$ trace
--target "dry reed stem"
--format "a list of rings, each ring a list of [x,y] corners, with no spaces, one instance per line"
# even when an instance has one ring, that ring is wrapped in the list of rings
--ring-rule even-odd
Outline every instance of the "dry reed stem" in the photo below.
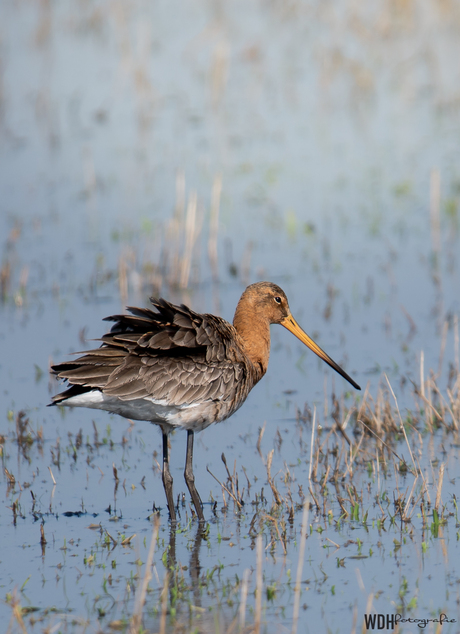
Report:
[[[209,236],[208,247],[208,254],[210,262],[213,279],[216,283],[218,280],[218,252],[217,247],[219,224],[219,212],[222,187],[222,174],[220,174],[215,176],[212,189]]]
[[[241,467],[245,475],[247,483],[248,494],[250,494],[251,484],[249,478],[247,474],[246,469],[243,465],[242,467]]]
[[[349,515],[348,510],[344,507],[343,503],[343,499],[341,496],[339,487],[337,482],[335,482],[336,495],[338,504],[340,505],[342,513],[345,517]]]
[[[14,590],[12,599],[11,601],[11,605],[13,609],[10,621],[8,626],[7,633],[8,634],[14,630],[12,628],[14,620],[16,620],[23,634],[27,634],[27,630],[22,616],[22,611],[19,600],[17,598],[16,594],[16,590]]]
[[[317,455],[319,453],[323,453],[324,447],[328,447],[329,440],[330,438],[333,434],[337,436],[336,425],[335,423],[334,425],[332,425],[329,431],[325,437],[322,443],[319,447],[317,451]]]
[[[454,350],[455,368],[457,371],[457,376],[460,371],[459,350],[459,346],[458,323],[458,316],[456,313],[453,320],[454,338]]]
[[[312,429],[311,446],[310,455],[309,476],[309,481],[311,487],[312,464],[313,462],[313,455],[314,439],[315,435],[316,417],[316,406],[315,404],[314,409],[312,425]]]
[[[417,330],[416,324],[415,323],[412,317],[403,305],[400,305],[401,309],[409,324],[409,334],[407,339],[409,340],[414,335]]]
[[[396,458],[402,462],[403,462],[403,459],[388,445],[369,427],[361,420],[360,421],[359,418],[357,422],[361,423],[364,427],[380,441],[391,453],[393,453]],[[378,456],[377,454],[377,458],[378,460]]]
[[[259,634],[261,622],[262,602],[263,579],[262,574],[262,568],[263,546],[262,535],[258,534],[256,542],[256,590],[255,613],[255,621],[254,630],[255,634]]]
[[[168,272],[168,260],[171,259],[172,261],[169,268],[169,273],[168,277],[169,283],[174,285],[178,283],[180,276],[180,254],[181,250],[180,237],[181,229],[183,225],[183,220],[186,200],[185,195],[185,176],[183,172],[179,171],[176,176],[176,201],[173,218],[169,222],[166,230],[165,243],[169,248],[164,252],[162,257],[163,263],[163,273]]]
[[[362,434],[355,452],[353,456],[352,453],[352,445],[350,445],[350,454],[351,452],[350,463],[348,467],[346,473],[345,471],[344,478],[349,472],[352,477],[352,467],[355,460],[359,453],[360,448],[365,435],[363,429]]]
[[[433,251],[437,254],[439,254],[441,247],[440,218],[441,182],[439,169],[433,168],[430,175],[430,219],[431,229],[432,245]]]
[[[357,417],[358,419],[362,417],[363,411],[365,410],[367,397],[368,397],[370,385],[370,381],[368,381],[366,386],[360,406],[359,411],[358,409]]]
[[[337,549],[341,548],[339,547],[341,546],[329,538],[326,537],[326,540],[331,542],[336,548]]]
[[[317,476],[318,468],[320,460],[320,453],[322,453],[321,448],[317,447],[315,458],[315,463],[312,472],[312,479],[317,482]],[[318,443],[318,439],[316,439],[317,444]]]
[[[324,420],[327,420],[329,412],[328,411],[328,394],[327,389],[328,383],[327,378],[327,374],[325,374],[324,377],[324,388],[323,386],[324,392],[324,406],[323,408]]]
[[[425,490],[424,492],[428,499],[428,501],[431,505],[431,499],[429,493],[428,484],[427,486],[426,480],[423,474],[422,470],[418,461],[417,460],[418,472],[424,484]]]
[[[351,416],[351,415],[355,409],[353,406],[349,411],[343,425],[338,422],[338,419],[336,422],[336,426],[350,447],[350,450],[352,447],[352,443],[347,435],[345,430]],[[343,407],[342,410],[343,412]]]
[[[307,495],[304,503],[301,528],[301,532],[299,550],[299,555],[296,578],[293,614],[293,623],[291,633],[296,634],[298,625],[301,591],[301,580],[305,553],[306,535],[309,511],[309,505],[310,501]]]
[[[408,516],[408,511],[416,484],[418,479],[418,475],[414,480],[409,496],[407,498],[406,504],[404,510],[402,520],[406,521],[410,520],[414,511],[416,507],[415,503],[414,506],[412,513]]]
[[[239,500],[239,495],[237,478],[236,473],[236,459],[234,462],[234,469],[233,476],[229,471],[225,455],[222,451],[221,458],[222,462],[223,462],[227,472],[228,479],[230,482],[232,488],[234,500],[235,499]],[[236,488],[234,487],[236,483]]]
[[[276,530],[279,540],[282,543],[284,555],[286,555],[287,551],[285,541],[282,536],[280,532],[276,518],[272,517],[272,516],[265,513],[262,517],[263,520],[272,522]]]
[[[355,572],[357,580],[358,585],[361,591],[364,592],[365,592],[365,588],[361,573],[359,569],[360,568],[355,568]]]
[[[271,468],[274,452],[273,448],[269,453],[267,457],[267,473],[268,481],[274,495],[277,506],[282,504],[282,499],[279,493],[274,484],[271,474]]]
[[[2,302],[6,301],[7,297],[9,293],[11,280],[11,266],[9,260],[2,265],[0,272],[0,299]]]
[[[189,280],[191,268],[191,264],[193,253],[193,249],[197,233],[196,226],[197,196],[196,192],[191,192],[187,208],[185,227],[185,241],[184,254],[181,265],[180,284],[180,288],[184,289],[187,288]]]
[[[119,257],[118,276],[118,281],[120,298],[123,305],[127,305],[128,295],[128,287],[127,264],[126,259],[124,254]]]
[[[452,409],[456,415],[456,416],[458,420],[460,417],[460,374],[458,374],[456,382],[453,389],[457,391],[457,395],[455,401],[455,403],[453,397],[452,398]]]
[[[372,606],[374,595],[374,593],[371,593],[368,598],[366,606],[366,614],[370,614],[371,610],[372,610]],[[363,623],[362,631],[363,633],[366,631],[365,627],[365,623]]]
[[[377,399],[375,402],[375,414],[372,408],[374,401],[371,396],[369,398],[372,403],[366,402],[366,407],[373,422],[376,428],[377,432],[376,437],[380,439],[380,435],[382,432],[382,426],[380,417],[381,413],[381,406],[380,404],[381,394],[379,390],[377,397]]]
[[[321,510],[321,508],[319,503],[316,497],[315,496],[311,486],[309,488],[309,492],[313,499],[315,503],[315,504],[318,514]]]
[[[153,561],[154,550],[158,535],[160,523],[160,519],[158,515],[155,515],[150,545],[145,567],[144,576],[142,582],[138,588],[136,595],[134,608],[129,631],[130,634],[135,634],[138,632],[141,625],[142,611],[147,591],[148,584],[152,576],[151,569]]]
[[[54,487],[57,484],[54,476],[50,466],[48,466],[48,467]]]
[[[328,464],[326,470],[326,471],[322,479],[321,490],[321,494],[323,494],[324,489],[327,483],[329,475],[331,469],[331,465]],[[323,496],[324,503],[326,501],[325,497]]]
[[[454,352],[455,366],[457,374],[458,375],[460,371],[459,358],[459,333],[458,316],[459,315],[455,314],[453,319],[454,341]]]
[[[379,459],[378,450],[376,447],[376,460],[377,480],[377,494],[379,498],[380,496],[380,468]]]
[[[262,460],[263,464],[265,464],[264,456],[263,455],[261,449],[261,443],[264,433],[266,425],[266,421],[265,420],[263,425],[259,430],[259,434],[257,443],[256,447],[259,454]]]
[[[452,391],[447,388],[447,395],[452,405],[452,409],[446,404],[452,417],[452,420],[454,424],[454,428],[458,430],[458,426],[457,417],[454,412],[454,410],[456,410],[460,409],[459,407],[460,401],[460,391],[459,389],[457,400],[459,403],[458,402],[456,406],[454,403],[455,400]]]
[[[430,409],[434,409],[432,403],[431,381],[428,378],[426,382],[427,394],[427,402],[428,406]],[[431,434],[433,429],[431,417],[428,411],[425,411],[425,418],[426,422]]]
[[[449,324],[447,320],[445,320],[442,328],[441,345],[439,358],[438,365],[438,371],[434,378],[438,378],[441,374],[444,355],[447,338]]]
[[[441,463],[440,467],[439,478],[438,484],[437,487],[436,495],[434,508],[438,511],[439,505],[441,499],[441,495],[443,480],[444,475],[445,463]]]
[[[184,214],[186,198],[185,193],[186,189],[185,180],[185,173],[182,171],[178,171],[176,178],[176,203],[174,212],[174,216],[177,221],[181,222]]]
[[[208,467],[206,467],[207,470],[210,475],[219,483],[223,490],[225,490],[238,506],[241,509],[243,505],[223,483],[219,481],[217,477],[210,471]],[[224,500],[224,506],[227,506],[225,501],[225,497]]]
[[[392,395],[394,399],[398,415],[400,422],[400,428],[404,435],[406,442],[411,458],[415,472],[414,474],[418,477],[417,474],[417,469],[415,461],[412,452],[407,436],[402,419],[400,412],[398,403],[392,387],[386,374],[384,374],[385,378],[387,382]]]
[[[41,535],[40,540],[40,544],[43,546],[47,544],[47,541],[45,535],[44,529],[44,525],[42,523],[40,526],[40,533]]]
[[[440,422],[444,422],[443,421],[442,417],[432,404],[431,400],[430,400],[422,394],[418,392],[418,396],[420,396],[423,401],[429,408]],[[430,422],[427,414],[427,424],[430,429],[430,433],[432,430],[431,420]],[[431,381],[427,381],[427,386],[431,386]],[[429,389],[429,394],[431,394],[431,389]],[[437,388],[435,389],[439,392]]]
[[[250,571],[249,569],[245,569],[243,575],[241,586],[241,596],[239,612],[239,621],[240,629],[243,630],[245,625],[245,620],[246,606],[248,590],[248,582]]]

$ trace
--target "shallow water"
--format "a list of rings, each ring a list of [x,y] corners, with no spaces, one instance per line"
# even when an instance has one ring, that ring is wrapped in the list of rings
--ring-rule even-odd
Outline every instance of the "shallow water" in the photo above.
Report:
[[[376,2],[370,7],[353,3],[155,3],[133,2],[3,3],[0,12],[0,233],[3,301],[0,305],[0,373],[3,413],[3,464],[22,486],[8,487],[8,476],[2,472],[2,524],[1,581],[4,597],[16,587],[20,605],[40,607],[41,627],[60,621],[77,632],[86,618],[91,632],[132,614],[137,557],[145,562],[151,530],[147,517],[154,503],[162,508],[160,538],[170,542],[161,479],[151,453],[160,449],[159,430],[93,411],[44,409],[59,386],[48,379],[48,366],[105,332],[102,318],[160,295],[230,319],[245,284],[265,278],[283,286],[297,322],[375,399],[387,373],[404,417],[415,408],[411,380],[419,385],[422,350],[424,378],[440,369],[438,384],[445,391],[450,366],[458,368],[459,252],[460,13],[455,3]],[[222,490],[205,466],[223,482],[227,475],[219,455],[224,451],[231,471],[235,459],[241,487],[245,467],[254,492],[264,486],[268,510],[273,505],[264,462],[275,446],[272,471],[281,487],[286,464],[295,478],[295,503],[302,504],[297,485],[307,488],[311,421],[298,421],[298,413],[317,405],[319,424],[329,430],[332,390],[350,406],[356,394],[287,332],[273,326],[269,372],[232,419],[198,436],[195,453],[196,484],[204,499],[218,501],[217,519],[207,503],[210,537],[199,545],[193,526],[176,536],[176,560],[187,566],[196,545],[203,571],[224,564],[199,597],[204,631],[218,631],[210,605],[216,606],[221,630],[237,614],[244,569],[257,566],[250,512],[238,519],[231,508],[223,510]],[[347,520],[341,530],[310,511],[313,532],[307,542],[301,605],[299,631],[359,631],[372,592],[376,613],[395,613],[404,601],[404,578],[415,606],[402,605],[402,613],[424,619],[442,610],[458,621],[457,526],[453,515],[441,535],[428,537],[422,519],[383,531],[376,528],[378,477],[360,464],[353,479],[371,490],[363,502],[375,524],[369,529]],[[301,515],[297,508],[285,559],[280,542],[271,554],[268,519],[262,528],[267,549],[264,561],[265,588],[276,584],[275,598],[264,598],[263,627],[268,632],[290,630]],[[457,435],[411,436],[435,499],[440,461],[447,462],[441,497],[451,513],[457,475]],[[16,442],[15,419],[25,409],[33,430],[43,429],[43,442],[34,441],[26,456]],[[156,612],[166,567],[158,560],[151,602],[146,604],[145,627],[159,629]],[[109,533],[137,534],[131,546],[103,549],[103,536],[85,527],[100,522]],[[216,241],[217,263],[213,268],[207,253],[212,239],[212,190],[222,177]],[[177,433],[172,441],[172,467],[177,493],[181,491],[185,438]],[[413,477],[399,482],[391,465],[383,486],[392,502],[396,486],[411,490]],[[116,599],[98,612],[110,570]],[[246,623],[253,623],[255,573],[251,576]],[[76,623],[44,611],[52,605],[70,612]],[[195,191],[198,202],[193,230],[186,233]],[[370,552],[374,555],[338,565],[336,559]],[[60,470],[51,452],[59,437],[61,446]],[[121,474],[115,502],[112,462]],[[105,510],[110,506],[123,516],[113,525]],[[92,420],[106,442],[96,448]],[[255,447],[263,422],[267,421],[259,455]],[[47,542],[44,554],[39,543],[42,518]],[[337,502],[329,498],[335,522],[342,512]],[[84,509],[89,515],[64,517],[63,512]],[[7,601],[0,612],[8,621],[13,611]],[[21,511],[14,526],[12,504],[19,501]],[[84,564],[90,552],[97,551],[95,563]],[[404,443],[394,448],[409,460]],[[82,428],[82,447],[72,449]],[[187,261],[187,234],[194,246]],[[168,629],[179,629],[169,613]],[[235,603],[227,605],[226,586]],[[340,545],[337,554],[327,538]],[[442,631],[458,631],[453,623]],[[57,481],[54,490],[49,465]]]

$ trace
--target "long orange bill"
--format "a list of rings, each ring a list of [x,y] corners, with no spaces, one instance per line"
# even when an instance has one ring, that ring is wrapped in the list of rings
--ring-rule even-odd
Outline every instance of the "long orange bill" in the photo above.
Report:
[[[291,315],[283,319],[280,323],[298,338],[303,343],[345,379],[355,388],[359,390],[362,388],[341,369],[339,365],[332,360],[303,330],[297,323]]]

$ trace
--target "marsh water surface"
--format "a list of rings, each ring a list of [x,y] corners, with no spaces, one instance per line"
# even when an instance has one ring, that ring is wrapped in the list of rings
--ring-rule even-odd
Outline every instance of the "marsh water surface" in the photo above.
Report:
[[[295,599],[300,595],[298,632],[359,632],[366,614],[401,614],[400,632],[420,631],[413,620],[446,617],[442,632],[459,632],[458,428],[460,424],[458,316],[460,309],[460,12],[456,2],[232,2],[5,2],[0,6],[0,282],[1,485],[0,614],[9,631],[105,631],[128,628],[146,566],[154,509],[160,509],[160,525],[143,617],[145,631],[246,631],[285,632],[294,629]],[[196,437],[195,474],[209,526],[202,536],[184,497],[179,528],[171,535],[159,469],[161,438],[158,428],[93,411],[45,408],[60,386],[48,374],[49,365],[90,346],[107,328],[102,319],[158,295],[230,319],[245,285],[261,279],[273,280],[286,290],[295,319],[364,389],[358,394],[283,329],[273,326],[269,371],[234,417]],[[172,469],[177,493],[182,495],[185,436],[177,432],[172,439]],[[303,504],[310,501],[300,591],[296,588]],[[257,562],[263,567],[261,613],[257,615]],[[336,427],[345,423],[352,450]],[[262,535],[263,555],[257,556],[257,535]],[[387,445],[366,432],[362,419]],[[408,436],[402,435],[397,405]],[[432,621],[424,631],[438,631]]]

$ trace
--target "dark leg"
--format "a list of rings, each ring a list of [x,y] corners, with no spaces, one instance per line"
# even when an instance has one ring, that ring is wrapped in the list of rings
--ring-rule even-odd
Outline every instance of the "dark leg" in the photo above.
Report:
[[[188,429],[187,434],[187,445],[186,462],[184,474],[185,480],[191,496],[197,514],[200,522],[204,522],[204,517],[201,500],[195,486],[195,480],[193,472],[193,450],[194,432]]]
[[[163,470],[162,475],[163,483],[167,501],[171,522],[176,522],[176,516],[173,498],[173,479],[170,473],[169,466],[168,434],[163,431]]]

